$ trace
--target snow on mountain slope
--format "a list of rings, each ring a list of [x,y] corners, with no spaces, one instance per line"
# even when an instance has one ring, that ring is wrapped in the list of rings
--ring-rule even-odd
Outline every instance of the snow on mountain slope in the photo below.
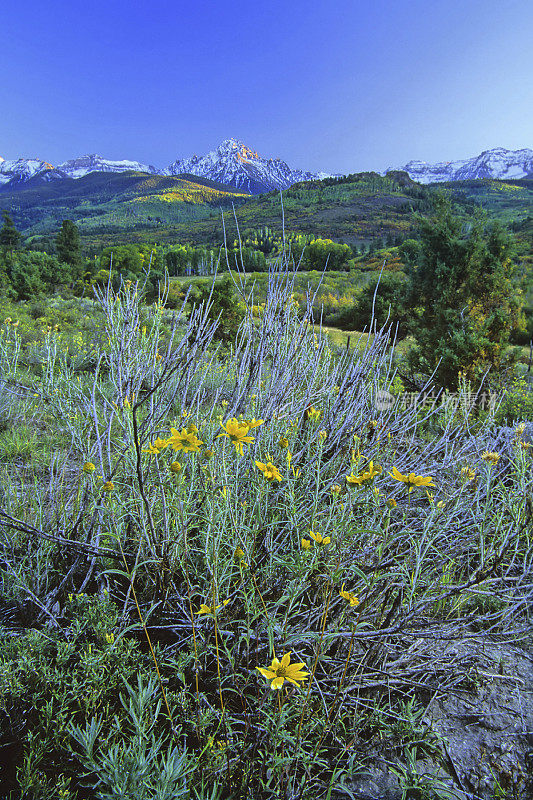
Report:
[[[186,173],[213,180],[252,194],[287,188],[296,182],[317,179],[315,174],[291,168],[281,159],[265,159],[238,140],[231,138],[223,141],[216,150],[212,151],[201,157],[195,155],[187,159],[177,160],[163,172],[169,175],[176,175]]]
[[[155,174],[160,174],[153,166],[141,164],[140,162],[128,160],[108,160],[96,154],[91,154],[67,161],[58,166],[58,169],[67,175],[72,178],[80,178],[92,172],[115,172],[117,173],[134,170],[132,171],[145,172]]]
[[[287,188],[297,182],[330,177],[330,173],[321,172],[313,173],[291,168],[280,158],[265,159],[238,140],[231,138],[222,142],[219,147],[203,156],[193,156],[187,159],[179,159],[163,170],[132,160],[112,160],[93,154],[66,161],[56,167],[47,162],[37,159],[0,160],[0,187],[9,184],[15,187],[35,178],[46,181],[62,178],[78,179],[92,172],[120,172],[133,171],[154,174],[170,175],[189,174],[233,187],[239,191],[254,194]],[[423,183],[488,178],[507,180],[533,176],[533,150],[526,148],[514,151],[503,148],[495,148],[470,159],[430,164],[420,161],[411,161],[400,169],[407,172],[413,180]]]
[[[514,151],[503,148],[495,148],[483,152],[479,155],[470,159],[430,164],[420,161],[412,161],[399,169],[407,172],[412,179],[423,184],[434,182],[466,180],[488,178],[506,180],[523,178],[533,175],[533,150],[526,148]]]
[[[37,159],[21,159],[16,160],[8,160],[0,159],[0,186],[12,181],[15,183],[24,182],[38,175],[48,180],[52,177],[51,173],[55,168],[47,162]]]

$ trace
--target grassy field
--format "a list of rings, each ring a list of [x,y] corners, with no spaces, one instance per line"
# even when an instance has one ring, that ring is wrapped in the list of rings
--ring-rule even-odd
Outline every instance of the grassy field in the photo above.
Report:
[[[489,680],[482,654],[495,642],[521,642],[530,634],[531,546],[528,499],[533,491],[530,451],[520,429],[499,440],[493,412],[472,406],[470,387],[462,383],[455,402],[433,407],[404,403],[390,367],[388,335],[378,330],[370,337],[351,335],[350,352],[345,352],[346,332],[309,326],[290,298],[294,287],[279,274],[266,287],[259,317],[249,307],[237,343],[223,346],[215,340],[216,326],[201,307],[181,315],[159,305],[143,306],[136,284],[101,291],[96,301],[72,299],[70,313],[82,323],[78,335],[43,322],[67,314],[60,304],[13,315],[0,328],[0,587],[0,746],[3,758],[2,791],[30,798],[200,800],[338,797],[342,787],[385,759],[393,766],[400,791],[412,792],[414,760],[432,765],[415,797],[450,799],[456,783],[443,737],[426,720],[431,699],[464,693],[475,706]],[[516,764],[525,764],[525,744],[517,737]],[[30,337],[29,320],[42,320],[41,336]],[[383,391],[398,399],[382,407]],[[491,791],[503,780],[496,766]],[[466,642],[451,657],[448,646]]]

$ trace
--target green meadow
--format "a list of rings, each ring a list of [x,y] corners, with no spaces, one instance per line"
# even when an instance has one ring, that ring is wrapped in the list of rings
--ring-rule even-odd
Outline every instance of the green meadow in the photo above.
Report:
[[[315,186],[297,185],[284,195],[286,230],[273,224],[275,196],[233,200],[240,230],[217,244],[201,232],[219,212],[205,201],[217,189],[119,176],[124,197],[86,206],[72,198],[75,222],[64,221],[51,240],[52,222],[27,209],[26,240],[7,214],[0,235],[0,725],[0,787],[9,800],[177,800],[340,800],[367,792],[414,800],[464,800],[471,796],[525,799],[530,789],[524,736],[493,758],[517,702],[526,721],[530,710],[519,654],[531,645],[533,394],[530,381],[531,277],[526,188],[521,184],[507,230],[469,206],[474,190],[503,218],[516,194],[488,184],[451,188],[461,200],[434,196],[429,216],[413,216],[405,202],[425,210],[431,190],[369,175]],[[161,240],[136,242],[123,210],[139,206],[162,215]],[[459,699],[481,719],[498,719],[464,758],[465,722],[452,712]],[[353,238],[339,232],[356,206],[372,217],[372,233],[357,216]],[[178,239],[179,225],[197,226],[198,240]],[[391,224],[379,229],[378,205]]]

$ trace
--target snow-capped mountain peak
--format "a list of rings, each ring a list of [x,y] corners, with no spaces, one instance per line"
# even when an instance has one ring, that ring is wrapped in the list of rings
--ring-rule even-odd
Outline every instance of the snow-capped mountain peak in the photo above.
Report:
[[[30,180],[47,181],[70,178],[79,179],[92,172],[122,173],[130,171],[163,175],[177,175],[190,174],[232,187],[238,191],[254,194],[287,188],[300,181],[319,180],[332,176],[325,172],[313,173],[292,168],[280,158],[265,158],[238,139],[229,138],[222,141],[217,148],[202,156],[195,155],[185,159],[178,159],[165,169],[159,170],[153,166],[129,159],[118,160],[106,159],[96,154],[91,154],[66,161],[55,167],[48,162],[38,159],[28,159],[6,160],[0,156],[0,186],[18,187]],[[412,179],[425,184],[435,182],[468,180],[486,178],[505,180],[533,177],[533,150],[526,148],[513,151],[497,146],[469,159],[435,163],[411,161],[399,169],[407,172]]]
[[[15,185],[36,177],[45,180],[56,178],[79,179],[92,172],[112,172],[117,173],[131,171],[165,175],[191,174],[233,187],[239,191],[253,194],[287,188],[296,182],[326,177],[327,173],[318,174],[291,168],[280,158],[265,158],[238,139],[228,138],[221,142],[217,148],[203,156],[195,155],[187,159],[178,159],[166,169],[160,170],[137,161],[106,159],[96,154],[90,154],[63,162],[55,168],[46,162],[32,159],[20,159],[16,161],[3,161],[0,157],[0,185],[9,183]]]
[[[49,163],[38,159],[31,159],[5,160],[2,158],[0,161],[0,186],[9,182],[17,183],[26,181],[34,177],[39,176],[46,180],[51,178],[55,168]]]
[[[526,148],[513,151],[500,147],[484,151],[479,155],[470,159],[430,164],[420,161],[411,161],[399,169],[407,172],[413,180],[425,184],[433,182],[454,181],[488,178],[506,180],[525,178],[533,175],[533,150]]]
[[[238,190],[254,194],[287,188],[296,182],[317,179],[316,175],[312,173],[290,168],[285,162],[278,158],[265,159],[238,139],[230,138],[224,140],[216,149],[200,157],[195,155],[187,159],[178,159],[163,172],[170,175],[190,174],[205,178],[231,186]]]
[[[158,172],[153,166],[130,160],[111,160],[103,158],[96,154],[90,154],[74,159],[65,162],[58,166],[58,169],[68,176],[74,178],[80,178],[92,172],[119,172],[132,171],[146,172],[154,174]]]

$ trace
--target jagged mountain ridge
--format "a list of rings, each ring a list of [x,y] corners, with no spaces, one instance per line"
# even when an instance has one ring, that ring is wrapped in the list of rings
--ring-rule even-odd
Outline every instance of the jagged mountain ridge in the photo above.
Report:
[[[163,174],[152,166],[129,160],[113,160],[105,159],[95,154],[91,154],[67,161],[55,167],[48,162],[37,159],[21,159],[10,161],[0,158],[0,186],[9,183],[13,186],[24,183],[32,179],[39,179],[44,181],[67,178],[77,179],[83,177],[91,172],[110,172],[117,173],[129,171],[142,172],[153,174]]]
[[[426,184],[436,182],[471,180],[486,178],[505,180],[521,179],[533,176],[533,150],[526,148],[513,151],[500,147],[484,151],[479,155],[469,159],[431,164],[420,161],[411,161],[399,169],[408,173],[413,180],[419,183]]]
[[[131,171],[170,176],[191,175],[233,188],[239,191],[254,194],[287,188],[297,182],[328,177],[328,173],[313,173],[291,168],[280,158],[265,159],[237,139],[226,139],[216,149],[201,157],[195,156],[185,159],[178,159],[167,168],[159,170],[153,166],[130,160],[112,160],[93,154],[66,161],[55,167],[51,164],[37,159],[19,159],[15,161],[5,161],[0,157],[0,186],[10,183],[12,187],[31,179],[48,180],[59,178],[79,179],[92,172],[122,172]]]
[[[64,162],[57,167],[64,175],[75,179],[80,178],[92,172],[124,172],[128,171],[143,172],[154,174],[163,174],[153,166],[143,164],[137,161],[127,160],[111,160],[103,158],[96,154],[91,154]]]
[[[44,180],[48,180],[55,176],[55,169],[52,164],[38,159],[31,159],[5,160],[0,157],[0,186],[10,183],[13,187],[18,183],[23,183],[34,177],[39,176]]]
[[[151,165],[127,159],[121,160],[105,159],[95,153],[66,161],[57,166],[39,159],[0,160],[0,187],[16,188],[30,181],[39,183],[59,179],[78,179],[92,172],[110,172],[117,173],[133,171],[154,175],[176,176],[181,175],[194,176],[231,187],[240,192],[255,194],[287,188],[300,181],[318,180],[331,176],[325,172],[313,173],[292,168],[280,158],[266,159],[237,139],[226,139],[214,150],[205,155],[176,160],[169,167],[160,170]],[[398,169],[408,173],[411,179],[423,184],[436,182],[470,180],[484,178],[508,180],[533,177],[533,150],[526,148],[513,151],[500,147],[484,151],[479,155],[469,159],[431,164],[420,161],[411,161]]]
[[[231,138],[222,142],[217,149],[200,157],[195,155],[188,159],[177,160],[167,168],[170,175],[191,174],[231,186],[239,190],[254,194],[280,189],[285,189],[297,182],[326,177],[325,173],[318,174],[290,168],[287,163],[278,158],[272,159],[265,159],[238,140]]]

